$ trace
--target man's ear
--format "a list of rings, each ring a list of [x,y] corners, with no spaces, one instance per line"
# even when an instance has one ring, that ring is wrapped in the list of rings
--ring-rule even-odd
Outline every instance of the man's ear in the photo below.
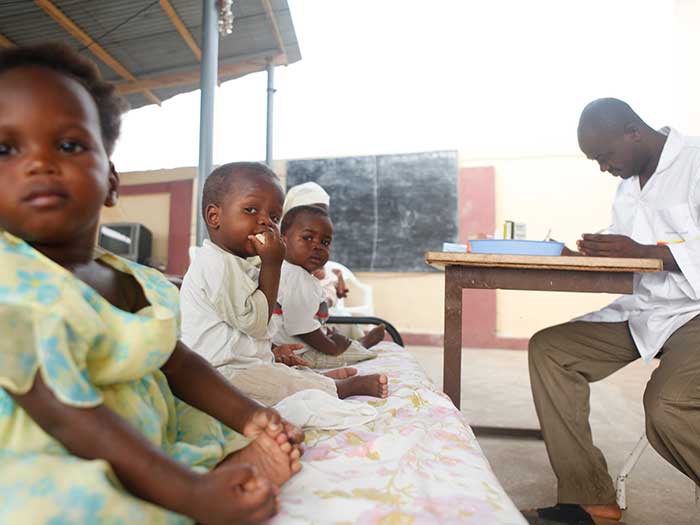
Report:
[[[639,125],[635,123],[629,123],[625,125],[624,131],[625,135],[629,137],[633,142],[641,142],[641,133]]]
[[[104,205],[108,207],[112,207],[117,204],[120,184],[119,176],[112,162],[110,160],[109,164],[108,187],[108,191],[107,196],[105,200]]]
[[[220,206],[213,204],[208,204],[205,210],[205,221],[208,227],[215,230],[219,229],[221,225],[221,210]]]

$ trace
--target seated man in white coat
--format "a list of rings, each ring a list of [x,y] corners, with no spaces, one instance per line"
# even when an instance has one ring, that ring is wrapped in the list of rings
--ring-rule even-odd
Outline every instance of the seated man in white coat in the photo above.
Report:
[[[615,197],[610,235],[584,234],[577,243],[580,254],[591,256],[654,258],[663,259],[664,272],[635,275],[633,295],[624,295],[604,309],[537,333],[529,342],[529,367],[533,394],[550,461],[558,480],[558,505],[525,513],[531,523],[598,523],[622,518],[603,453],[593,445],[589,423],[589,383],[602,379],[636,359],[650,360],[663,349],[659,367],[654,371],[644,393],[647,439],[662,457],[700,485],[700,316],[700,231],[698,216],[700,209],[700,139],[685,137],[671,128],[666,135],[648,126],[626,103],[616,99],[599,99],[587,105],[579,120],[578,139],[581,150],[604,171],[622,179]]]

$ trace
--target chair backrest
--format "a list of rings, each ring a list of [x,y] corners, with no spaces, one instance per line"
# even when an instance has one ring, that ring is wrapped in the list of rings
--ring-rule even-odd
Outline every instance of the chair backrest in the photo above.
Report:
[[[345,306],[344,299],[340,298],[337,303],[338,308],[346,310],[355,315],[370,316],[374,315],[374,310],[373,291],[372,286],[362,282],[345,266],[340,263],[333,261],[326,262],[326,269],[330,271],[339,269],[346,283],[357,289],[361,290],[363,297],[363,304],[352,306]]]
[[[192,263],[196,257],[199,247],[197,246],[190,246],[188,252],[190,265]]]

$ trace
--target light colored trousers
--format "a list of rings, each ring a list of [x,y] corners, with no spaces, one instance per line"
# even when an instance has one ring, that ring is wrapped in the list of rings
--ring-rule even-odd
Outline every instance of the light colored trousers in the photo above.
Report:
[[[279,363],[257,365],[244,369],[239,369],[228,366],[217,368],[236,388],[265,406],[273,406],[283,399],[299,391],[310,389],[316,389],[321,390],[332,396],[337,397],[337,391],[335,380],[305,367],[292,367]]]
[[[343,353],[336,356],[329,355],[307,346],[299,356],[310,363],[310,368],[321,369],[327,369],[343,367],[355,364],[359,362],[375,358],[378,356],[377,352],[366,348],[356,340],[352,340],[350,345]]]
[[[532,391],[549,458],[558,481],[558,503],[611,504],[615,502],[615,492],[603,453],[593,444],[589,422],[589,383],[600,380],[640,357],[626,322],[610,323],[571,322],[541,330],[531,338],[529,345],[529,368]],[[652,374],[643,396],[647,437],[650,443],[663,458],[700,485],[700,317],[696,317],[677,330],[665,343],[658,368]]]

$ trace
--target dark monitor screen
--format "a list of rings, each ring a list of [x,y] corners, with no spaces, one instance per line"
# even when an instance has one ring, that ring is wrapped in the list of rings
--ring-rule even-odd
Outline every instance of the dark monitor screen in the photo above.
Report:
[[[117,255],[126,256],[133,254],[136,246],[132,246],[134,241],[133,236],[135,227],[128,225],[115,225],[105,226],[103,225],[100,230],[100,234],[99,245],[105,249]]]

